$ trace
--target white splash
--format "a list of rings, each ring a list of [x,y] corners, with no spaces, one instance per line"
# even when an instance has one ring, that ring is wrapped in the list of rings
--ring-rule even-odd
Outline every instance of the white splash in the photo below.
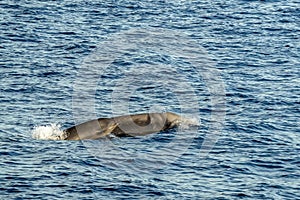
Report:
[[[34,139],[45,140],[64,140],[62,139],[66,138],[66,134],[60,129],[61,127],[61,125],[57,124],[49,124],[51,125],[40,126],[34,127],[33,131],[32,132],[32,136]]]
[[[182,116],[180,123],[180,127],[184,129],[187,129],[192,126],[199,127],[200,125],[200,123],[198,119],[196,118],[183,118]]]

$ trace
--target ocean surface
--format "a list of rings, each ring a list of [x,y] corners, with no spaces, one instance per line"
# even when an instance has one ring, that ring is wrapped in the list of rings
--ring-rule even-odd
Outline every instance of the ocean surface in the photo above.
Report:
[[[195,0],[96,1],[72,0],[45,1],[1,0],[0,5],[0,116],[0,199],[213,199],[300,199],[300,1],[296,0],[281,1],[277,0]],[[71,141],[57,140],[63,129],[96,118],[148,112],[167,112],[178,113],[197,122],[198,126],[186,126],[142,137],[108,138],[91,141]]]

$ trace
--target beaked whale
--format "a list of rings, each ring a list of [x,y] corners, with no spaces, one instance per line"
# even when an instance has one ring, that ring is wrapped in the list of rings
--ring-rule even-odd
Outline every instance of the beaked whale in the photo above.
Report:
[[[97,139],[105,137],[111,134],[119,137],[126,136],[138,136],[145,135],[158,132],[178,126],[182,122],[183,118],[179,115],[169,112],[164,113],[146,113],[130,115],[121,116],[109,118],[101,118],[89,121],[83,123],[69,128],[64,130],[65,140],[76,140],[93,139]]]

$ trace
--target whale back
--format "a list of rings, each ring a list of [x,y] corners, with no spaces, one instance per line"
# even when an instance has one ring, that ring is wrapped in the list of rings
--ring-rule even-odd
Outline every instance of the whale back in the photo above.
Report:
[[[144,114],[129,115],[117,117],[113,118],[114,120],[118,125],[118,127],[111,132],[117,136],[136,136],[145,135],[162,131],[166,129],[172,128],[178,125],[179,120],[180,116],[174,113],[142,113]]]
[[[66,140],[76,140],[89,139],[94,138],[95,134],[99,134],[104,131],[107,127],[109,123],[109,121],[108,119],[104,119],[100,120],[97,119],[93,120],[92,120],[69,128],[64,131],[65,132],[67,136],[65,139]]]
[[[111,118],[101,118],[92,120],[69,128],[63,131],[67,136],[64,140],[72,140],[93,139],[97,139],[110,134],[110,133],[120,137],[123,136],[138,136],[145,135],[162,131],[179,125],[181,118],[180,116],[174,113],[166,112],[168,113],[146,113],[131,115],[120,116]]]

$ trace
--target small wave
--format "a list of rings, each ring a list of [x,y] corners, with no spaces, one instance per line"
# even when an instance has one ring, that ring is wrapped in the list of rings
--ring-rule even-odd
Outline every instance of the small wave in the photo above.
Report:
[[[32,132],[32,136],[34,139],[43,140],[64,140],[62,139],[66,138],[66,134],[61,130],[61,125],[57,124],[49,124],[51,125],[39,126],[35,127]]]

